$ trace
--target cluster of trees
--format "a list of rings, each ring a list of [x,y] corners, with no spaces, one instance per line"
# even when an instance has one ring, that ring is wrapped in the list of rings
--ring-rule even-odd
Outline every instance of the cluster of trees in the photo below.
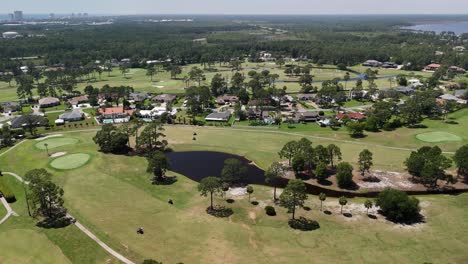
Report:
[[[63,207],[64,201],[63,199],[64,193],[63,189],[55,184],[52,180],[52,176],[46,169],[33,169],[35,170],[28,171],[25,176],[25,180],[30,183],[24,188],[29,216],[36,217],[40,216],[46,218],[39,224],[48,227],[60,227],[69,224],[71,219],[66,216],[67,210]]]
[[[451,167],[452,163],[451,159],[442,154],[442,150],[437,146],[432,147],[426,146],[418,149],[417,151],[413,151],[405,161],[408,172],[412,175],[413,179],[417,178],[419,180],[423,183],[436,188],[438,179],[453,183],[456,179],[451,175],[446,173],[445,170]],[[467,166],[467,158],[463,155],[467,153],[467,146],[462,146],[456,153],[454,159],[457,165],[459,174],[464,174]]]
[[[99,145],[101,151],[107,153],[124,154],[131,150],[130,139],[135,138],[135,148],[138,153],[151,153],[155,151],[165,151],[168,143],[164,138],[165,137],[163,125],[158,122],[152,122],[143,127],[143,123],[137,119],[133,119],[128,123],[126,123],[118,127],[112,124],[107,124],[103,125],[101,130],[97,132],[93,139],[96,144]]]

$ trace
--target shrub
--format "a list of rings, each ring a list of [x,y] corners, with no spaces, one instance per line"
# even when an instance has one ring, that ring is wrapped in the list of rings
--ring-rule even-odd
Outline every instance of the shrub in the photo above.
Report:
[[[7,201],[7,202],[11,203],[16,201],[15,195],[14,194],[6,183],[3,179],[1,175],[0,177],[0,191],[3,195]]]
[[[393,189],[388,188],[381,192],[378,196],[376,200],[376,205],[380,207],[382,214],[392,221],[397,222],[409,223],[416,222],[420,220],[420,213],[419,200],[413,197],[409,197],[405,192]]]
[[[272,206],[266,206],[265,209],[266,214],[270,216],[275,216],[276,214],[275,208]]]
[[[206,210],[207,213],[216,217],[228,217],[233,214],[233,210],[230,208],[229,208],[222,206],[214,206],[212,210],[209,206]]]
[[[288,223],[291,228],[303,231],[311,231],[320,228],[320,226],[318,222],[314,220],[312,220],[302,217],[301,217],[297,219],[290,219]]]
[[[342,188],[345,187],[349,187],[353,182],[352,177],[353,179],[353,168],[349,163],[345,162],[342,162],[338,164],[336,177],[338,185]]]

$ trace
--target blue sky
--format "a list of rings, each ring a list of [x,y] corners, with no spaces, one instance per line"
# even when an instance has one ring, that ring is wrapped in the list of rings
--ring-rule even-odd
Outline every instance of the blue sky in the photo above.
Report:
[[[59,13],[84,12],[102,14],[458,14],[463,13],[468,15],[468,0],[1,0],[1,13],[8,13],[14,10],[22,10],[26,13],[48,13],[52,12]]]

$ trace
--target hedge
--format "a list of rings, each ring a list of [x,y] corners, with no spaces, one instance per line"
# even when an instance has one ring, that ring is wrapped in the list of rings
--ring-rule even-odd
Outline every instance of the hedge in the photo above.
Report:
[[[11,203],[16,201],[15,195],[14,194],[6,183],[3,179],[1,175],[0,177],[0,191],[3,195],[7,201],[7,202]]]

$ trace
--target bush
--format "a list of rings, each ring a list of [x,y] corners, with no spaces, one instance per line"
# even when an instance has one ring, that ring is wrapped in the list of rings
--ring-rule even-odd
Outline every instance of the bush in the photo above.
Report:
[[[288,223],[291,228],[303,231],[311,231],[320,228],[320,226],[318,222],[314,220],[312,220],[302,217],[301,217],[297,219],[290,219]]]
[[[388,188],[381,192],[378,196],[376,200],[376,205],[380,207],[382,214],[392,221],[396,222],[409,223],[413,223],[419,221],[421,217],[419,204],[419,200],[413,197],[409,197],[405,192],[393,189]]]
[[[222,206],[214,206],[212,210],[209,206],[206,210],[207,213],[216,217],[228,217],[233,214],[233,210],[230,208],[229,208]]]
[[[338,185],[342,188],[351,186],[353,182],[353,168],[349,163],[345,162],[342,162],[338,164],[336,177]]]
[[[16,201],[16,198],[14,194],[6,183],[3,179],[1,175],[0,177],[0,191],[3,195],[7,201],[7,202],[11,203]]]
[[[275,208],[272,206],[266,206],[265,209],[266,214],[270,216],[275,216],[276,214]]]

